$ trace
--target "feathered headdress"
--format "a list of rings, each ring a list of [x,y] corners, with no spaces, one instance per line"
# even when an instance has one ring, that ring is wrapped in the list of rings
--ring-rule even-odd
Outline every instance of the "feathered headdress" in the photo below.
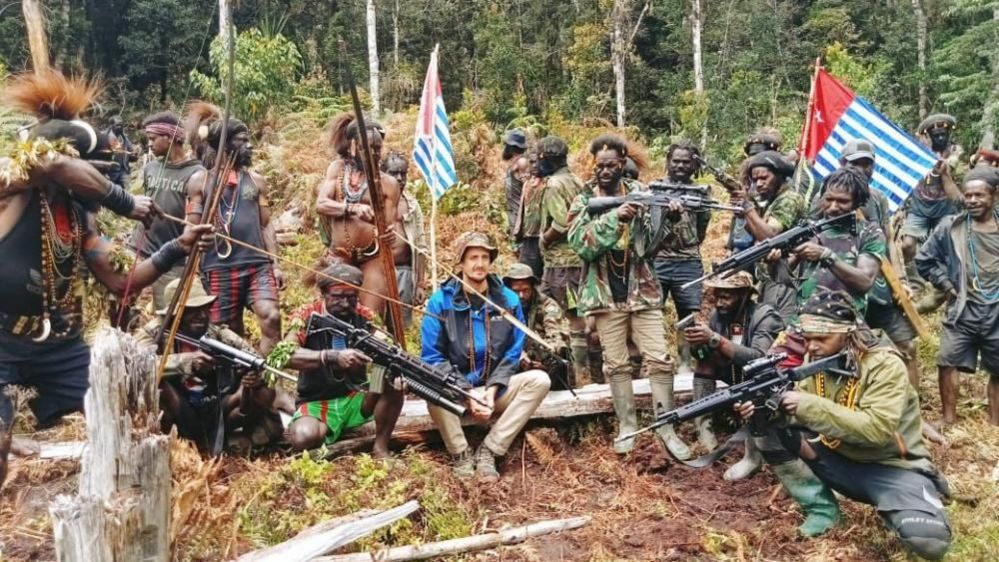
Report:
[[[68,77],[55,70],[45,69],[30,73],[24,73],[13,76],[5,86],[2,97],[3,104],[15,109],[33,114],[42,119],[52,119],[71,120],[76,119],[91,106],[103,89],[100,79],[85,76]]]
[[[217,150],[221,135],[223,114],[223,110],[216,105],[198,100],[190,102],[187,106],[183,125],[188,135],[188,142],[197,152],[199,148],[206,144],[210,147]],[[230,117],[227,135],[228,139],[239,133],[249,131],[247,125],[238,119]]]

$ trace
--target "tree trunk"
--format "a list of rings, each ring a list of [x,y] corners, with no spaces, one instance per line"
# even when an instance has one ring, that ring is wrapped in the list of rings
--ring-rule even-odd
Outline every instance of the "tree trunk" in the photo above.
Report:
[[[917,63],[919,71],[918,90],[918,104],[919,116],[921,120],[926,117],[928,109],[928,99],[926,79],[927,61],[927,19],[921,0],[911,0],[916,20],[917,59]]]
[[[231,26],[230,13],[227,7],[229,0],[218,0],[219,14],[219,35],[222,41],[222,45],[226,45],[226,34]]]
[[[615,0],[612,12],[612,39],[611,43],[612,55],[612,65],[615,85],[616,101],[616,121],[618,127],[624,127],[626,114],[625,93],[625,66],[627,51],[625,35],[626,18],[629,10],[630,0]]]
[[[699,101],[702,100],[705,94],[704,81],[704,75],[701,34],[703,23],[703,13],[701,0],[692,0],[691,19],[693,56],[694,88],[695,93]],[[700,144],[703,150],[706,146],[707,140],[707,127],[705,122],[701,129],[701,137]]]
[[[367,40],[369,64],[369,86],[373,112],[376,114],[380,114],[379,65],[377,45],[377,35],[375,5],[374,0],[367,0],[366,16],[367,30]]]
[[[981,123],[982,137],[980,148],[990,149],[994,148],[996,134],[995,127],[996,118],[999,113],[999,80],[999,6],[993,8],[993,23],[994,37],[991,49],[991,58],[992,70],[991,89],[984,103]]]
[[[45,19],[42,12],[41,0],[23,0],[22,7],[25,20],[30,51],[32,58],[32,66],[36,72],[50,67],[47,35],[45,27]]]
[[[87,441],[82,458],[78,496],[58,496],[50,507],[57,560],[61,562],[115,562],[129,560],[148,562],[166,562],[170,558],[169,539],[171,478],[169,460],[169,437],[158,434],[158,391],[153,373],[156,358],[139,348],[131,336],[106,328],[98,335],[93,347],[89,389],[85,398]]]
[[[397,70],[399,63],[399,37],[400,33],[399,22],[399,15],[400,11],[399,0],[395,0],[395,8],[393,14],[393,56],[394,66]]]

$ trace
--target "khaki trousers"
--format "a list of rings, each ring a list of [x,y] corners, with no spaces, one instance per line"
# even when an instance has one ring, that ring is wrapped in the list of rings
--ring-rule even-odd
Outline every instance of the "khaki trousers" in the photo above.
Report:
[[[632,367],[629,361],[628,343],[629,335],[639,351],[649,379],[653,382],[666,382],[671,385],[675,367],[667,349],[665,329],[663,325],[662,311],[658,309],[648,309],[637,311],[607,311],[593,314],[603,350],[604,373],[609,382],[631,380]]]
[[[540,370],[531,370],[512,376],[505,390],[494,402],[494,421],[490,430],[483,443],[495,456],[503,456],[509,447],[548,393],[551,383],[548,373]],[[428,404],[429,413],[440,433],[449,452],[454,455],[462,453],[469,448],[461,423],[461,419],[449,412],[438,407]],[[484,395],[486,387],[477,387],[471,391],[478,395]]]

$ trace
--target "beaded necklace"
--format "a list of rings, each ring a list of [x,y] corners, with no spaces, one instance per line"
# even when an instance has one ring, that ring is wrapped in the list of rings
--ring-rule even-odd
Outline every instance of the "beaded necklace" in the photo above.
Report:
[[[859,377],[848,377],[846,385],[841,394],[839,404],[851,410],[855,408],[857,400],[859,396]],[[816,391],[819,396],[825,398],[826,396],[826,380],[824,372],[816,375]],[[831,449],[837,449],[843,442],[839,439],[830,439],[823,435],[819,437],[824,444]]]
[[[39,196],[42,217],[41,234],[42,304],[43,332],[35,341],[42,342],[52,335],[59,337],[67,336],[78,325],[78,304],[76,291],[82,260],[80,259],[83,239],[82,225],[72,208],[66,209],[66,231],[65,236],[60,230],[51,209],[47,196],[43,192]],[[52,312],[61,312],[66,322],[65,328],[57,332],[50,333]],[[65,282],[65,288],[62,296],[58,294],[57,277]],[[59,266],[69,261],[68,274],[62,273]]]
[[[367,177],[355,188],[351,185],[354,171],[352,166],[349,162],[345,161],[341,174],[341,181],[343,193],[346,202],[352,204],[359,203],[368,189]]]
[[[474,329],[474,309],[471,305],[471,298],[463,286],[464,294],[469,303],[468,342],[470,366],[470,372],[475,372],[476,368]],[[485,336],[485,343],[483,377],[488,377],[490,370],[490,355],[489,351],[490,339],[490,325],[487,305],[483,303],[481,310],[483,314],[483,320]]]
[[[999,299],[999,290],[991,292],[985,292],[980,280],[974,240],[972,230],[970,213],[966,218],[966,229],[970,256],[970,260],[972,267],[972,279],[971,283],[972,287],[976,292],[980,293],[983,299],[990,302]]]

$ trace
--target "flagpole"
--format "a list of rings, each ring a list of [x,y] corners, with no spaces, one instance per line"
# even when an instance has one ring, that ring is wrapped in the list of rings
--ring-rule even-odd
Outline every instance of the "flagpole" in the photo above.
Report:
[[[798,148],[800,152],[799,159],[799,164],[796,171],[794,183],[795,187],[801,184],[801,175],[805,168],[802,164],[802,159],[808,160],[806,156],[814,110],[816,84],[821,64],[821,55],[816,58],[813,73],[813,77],[810,86],[809,100],[807,105],[805,122],[804,123],[801,138],[798,144]],[[810,201],[814,185],[814,181],[810,181],[808,190],[804,193],[806,202]]]
[[[431,280],[433,292],[438,289],[438,268],[436,238],[436,229],[438,206],[437,201],[438,197],[437,190],[435,189],[437,181],[436,148],[436,140],[432,134],[431,139],[431,179],[428,184],[431,192],[430,244],[431,260]],[[439,44],[437,44],[432,54],[432,59],[436,64],[439,48]]]

